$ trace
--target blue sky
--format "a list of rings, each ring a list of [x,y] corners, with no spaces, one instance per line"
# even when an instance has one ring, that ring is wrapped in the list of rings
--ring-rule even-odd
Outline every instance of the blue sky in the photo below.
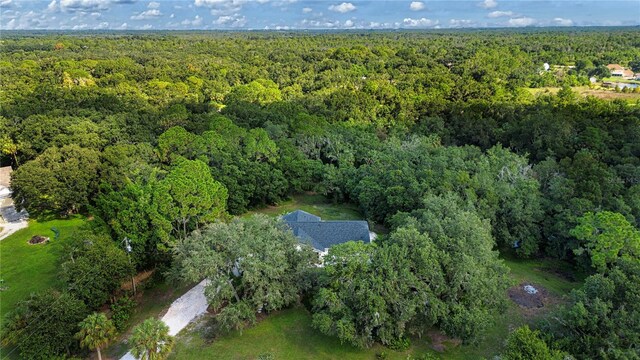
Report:
[[[570,0],[553,1],[537,0],[412,1],[399,0],[377,1],[348,1],[262,0],[34,0],[0,0],[0,29],[57,29],[80,30],[98,29],[147,30],[173,29],[177,30],[200,29],[374,29],[396,28],[417,29],[477,27],[575,26],[611,25],[640,25],[640,0],[619,1],[601,0],[582,1]]]

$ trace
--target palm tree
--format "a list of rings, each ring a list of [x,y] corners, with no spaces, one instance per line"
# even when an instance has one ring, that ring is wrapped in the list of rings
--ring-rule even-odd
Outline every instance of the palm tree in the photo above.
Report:
[[[163,322],[154,318],[149,318],[135,328],[130,341],[132,347],[130,352],[137,358],[143,360],[162,360],[167,358],[173,347],[174,343],[174,338],[169,335],[169,327]]]
[[[116,329],[112,321],[108,319],[103,313],[95,313],[86,317],[80,324],[80,331],[75,335],[80,341],[81,346],[97,351],[99,360],[102,360],[101,353],[101,348],[105,347],[111,340],[113,340],[116,334]]]

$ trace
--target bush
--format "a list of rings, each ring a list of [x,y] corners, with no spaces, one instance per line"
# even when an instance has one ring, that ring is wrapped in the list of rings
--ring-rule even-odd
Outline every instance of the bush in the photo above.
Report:
[[[390,342],[386,345],[391,349],[397,351],[404,351],[408,350],[411,345],[411,342],[409,338],[405,337],[400,337],[402,338],[395,339]]]
[[[80,349],[79,344],[75,336],[79,329],[79,324],[88,314],[88,310],[85,304],[71,294],[64,292],[60,293],[52,290],[36,294],[18,303],[15,310],[9,315],[7,324],[2,327],[2,346],[16,346],[20,353],[20,358],[27,359],[51,359],[65,357],[77,353]]]
[[[134,300],[127,296],[123,296],[111,305],[111,318],[118,332],[125,331],[126,327],[136,305]]]

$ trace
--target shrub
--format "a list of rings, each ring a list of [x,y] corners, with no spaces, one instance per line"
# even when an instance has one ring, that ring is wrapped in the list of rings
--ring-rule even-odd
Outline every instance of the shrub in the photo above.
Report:
[[[125,330],[127,324],[131,316],[136,305],[134,300],[127,296],[123,296],[111,305],[111,310],[112,314],[111,318],[118,332]]]
[[[387,345],[390,349],[398,351],[406,351],[411,346],[411,342],[409,338],[405,337],[400,337],[402,338],[398,338],[391,341]]]

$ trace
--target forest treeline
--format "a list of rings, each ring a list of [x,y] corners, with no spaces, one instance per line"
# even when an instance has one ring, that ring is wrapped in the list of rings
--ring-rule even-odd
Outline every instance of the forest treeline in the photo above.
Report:
[[[569,86],[584,85],[608,63],[640,66],[640,33],[631,29],[569,31],[403,32],[348,34],[261,33],[85,35],[26,34],[3,37],[0,56],[0,139],[4,164],[13,165],[12,188],[16,202],[34,217],[92,214],[94,228],[78,235],[77,259],[62,267],[68,288],[63,293],[40,296],[71,297],[91,310],[113,300],[112,294],[133,270],[171,267],[174,277],[191,281],[222,272],[219,284],[230,284],[220,322],[231,330],[255,321],[256,311],[281,309],[301,296],[313,314],[314,328],[360,347],[379,342],[394,348],[406,347],[410,337],[433,325],[468,342],[478,341],[495,311],[503,308],[506,270],[497,251],[528,258],[549,257],[567,260],[590,275],[583,289],[575,291],[555,323],[543,334],[526,329],[516,332],[508,344],[536,342],[550,358],[567,353],[580,357],[621,359],[639,357],[640,313],[637,289],[640,277],[640,108],[625,102],[579,97]],[[369,220],[391,229],[376,245],[348,244],[331,249],[326,267],[318,271],[310,257],[274,246],[274,257],[250,266],[258,274],[280,274],[272,277],[238,275],[221,264],[207,264],[219,255],[229,262],[270,246],[274,239],[295,243],[278,224],[262,218],[228,221],[250,209],[279,202],[300,191],[319,191],[337,202],[355,202]],[[68,336],[58,348],[30,343],[21,352],[34,358],[77,351],[77,342]],[[111,281],[78,283],[83,264],[95,263],[97,251],[114,257],[93,271],[94,277]],[[8,328],[18,337],[33,311],[35,301],[22,303]],[[221,235],[248,232],[236,240],[238,250],[221,250]],[[532,96],[527,87],[563,86],[557,95]],[[125,237],[131,240],[133,265],[125,264],[120,244]],[[543,63],[567,67],[561,72],[544,72]],[[288,289],[279,296],[265,294],[268,287]],[[88,247],[80,239],[92,238],[101,248]]]

